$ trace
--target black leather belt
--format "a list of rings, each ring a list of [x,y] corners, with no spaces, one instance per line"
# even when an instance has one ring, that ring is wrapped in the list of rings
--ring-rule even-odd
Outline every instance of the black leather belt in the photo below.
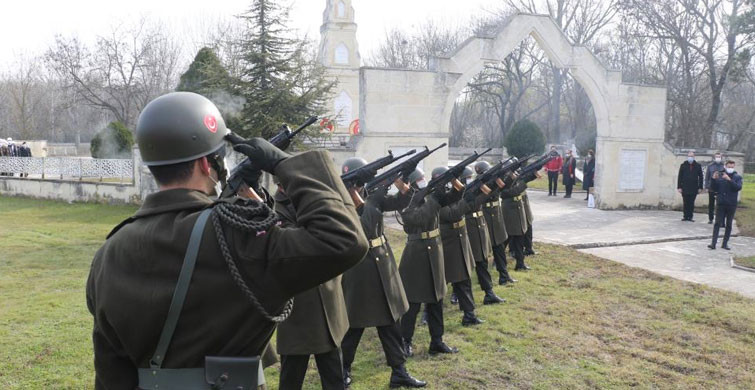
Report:
[[[425,239],[429,239],[437,237],[441,234],[439,229],[434,230],[420,233],[408,234],[408,241],[420,240]]]

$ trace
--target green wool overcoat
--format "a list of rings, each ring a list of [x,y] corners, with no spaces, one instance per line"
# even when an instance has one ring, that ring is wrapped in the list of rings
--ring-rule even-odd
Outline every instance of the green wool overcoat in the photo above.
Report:
[[[445,265],[441,237],[439,235],[432,238],[424,239],[413,239],[409,237],[401,259],[399,269],[408,301],[412,303],[436,303],[444,297],[447,287],[445,276]],[[426,197],[423,205],[416,207],[411,207],[402,212],[403,226],[405,232],[410,235],[433,231],[440,228],[438,214],[441,207],[437,200],[432,195]]]
[[[201,211],[214,206],[213,200],[199,190],[173,189],[150,194],[135,215],[117,228],[97,252],[92,263],[86,289],[87,305],[94,318],[93,339],[96,389],[134,389],[138,383],[137,368],[148,368],[167,315],[192,229]],[[275,226],[256,234],[222,225],[230,252],[244,280],[267,312],[277,315],[288,299],[335,277],[361,261],[367,250],[367,243],[353,203],[326,151],[311,151],[287,159],[277,165],[275,172],[297,211],[298,226],[294,228]],[[234,281],[223,258],[211,217],[204,229],[191,282],[175,331],[163,362],[163,368],[202,368],[206,356],[242,357],[260,355],[268,344],[276,327],[255,308]],[[236,198],[235,202],[253,204],[257,203]]]
[[[503,201],[503,213],[505,226],[507,231],[510,236],[521,236],[525,234],[527,230],[527,218],[524,205],[520,196],[526,189],[526,183],[518,179],[512,186],[505,188],[501,192],[501,197]]]
[[[360,328],[384,326],[394,323],[408,310],[408,301],[392,250],[386,239],[382,244],[371,247],[364,260],[344,274],[342,283],[351,328]],[[410,199],[409,195],[387,195],[381,190],[365,198],[365,203],[360,210],[362,227],[369,241],[377,244],[376,240],[384,237],[384,223],[383,212],[400,210],[407,206]]]
[[[277,351],[283,355],[305,355],[325,353],[340,347],[341,342],[349,326],[348,318],[341,283],[340,275],[316,287],[297,294],[294,298],[294,307],[290,316],[277,327]],[[275,210],[280,216],[285,226],[296,226],[296,212],[290,200],[283,192],[279,191],[275,196]]]
[[[465,214],[469,212],[474,206],[474,202],[468,202],[462,199],[451,205],[441,208],[439,214],[445,269],[446,282],[453,283],[470,279],[474,268],[474,258],[466,226]],[[465,226],[458,226],[462,224]]]

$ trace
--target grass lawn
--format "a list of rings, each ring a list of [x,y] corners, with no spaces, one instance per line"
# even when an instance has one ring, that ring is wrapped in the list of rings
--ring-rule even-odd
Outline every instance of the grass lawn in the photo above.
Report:
[[[445,305],[446,342],[461,349],[460,354],[444,357],[429,357],[427,329],[420,326],[415,337],[416,356],[409,360],[408,367],[415,376],[427,380],[431,389],[521,388],[526,389],[575,388],[748,388],[755,382],[755,302],[732,293],[667,278],[580,253],[560,246],[538,245],[539,256],[527,260],[534,270],[527,273],[514,272],[516,287],[495,289],[509,302],[495,306],[482,306],[478,287],[474,284],[479,316],[487,321],[477,328],[460,327],[461,314],[451,305]],[[111,227],[135,210],[131,207],[80,205],[0,197],[0,389],[92,389],[91,319],[85,306],[84,287],[91,258]],[[374,329],[366,331],[353,370],[355,390],[387,389],[389,374]],[[403,232],[389,231],[391,242],[399,258],[404,239]],[[270,389],[277,389],[277,365],[266,370]],[[314,368],[308,374],[305,389],[320,389]]]
[[[737,258],[735,256],[734,261],[735,263],[740,266],[755,269],[755,256],[751,256],[753,257]]]
[[[740,234],[752,237],[755,237],[755,174],[745,174],[743,177],[743,186],[740,203],[739,207],[735,215]]]

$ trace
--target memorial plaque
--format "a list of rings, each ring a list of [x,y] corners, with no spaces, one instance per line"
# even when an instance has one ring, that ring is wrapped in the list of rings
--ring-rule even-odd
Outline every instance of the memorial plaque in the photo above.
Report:
[[[644,182],[647,158],[647,151],[643,149],[622,149],[620,152],[620,159],[619,180],[618,191],[639,192],[644,190]]]

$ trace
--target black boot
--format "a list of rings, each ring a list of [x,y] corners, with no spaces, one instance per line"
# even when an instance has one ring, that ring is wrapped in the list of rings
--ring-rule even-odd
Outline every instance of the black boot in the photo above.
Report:
[[[474,312],[464,312],[464,314],[462,320],[462,325],[465,326],[469,326],[478,325],[484,323],[484,321],[478,318]]]
[[[352,379],[350,371],[352,369],[349,367],[344,367],[343,370],[343,377],[344,385],[347,389],[348,388],[352,382]]]
[[[413,388],[419,388],[424,387],[428,384],[424,381],[418,380],[410,375],[403,364],[392,368],[392,372],[390,380],[390,388],[408,387]]]
[[[501,298],[496,295],[492,289],[485,292],[485,295],[483,300],[483,304],[485,305],[496,304],[505,302],[505,299]]]
[[[450,347],[442,341],[431,341],[430,346],[428,351],[430,355],[443,354],[450,354],[457,353],[458,349],[454,347]]]
[[[452,293],[450,297],[450,303],[454,305],[458,304],[458,298],[456,294],[454,293]]]
[[[504,286],[508,284],[509,283],[509,279],[504,276],[500,276],[498,281],[499,285]]]

